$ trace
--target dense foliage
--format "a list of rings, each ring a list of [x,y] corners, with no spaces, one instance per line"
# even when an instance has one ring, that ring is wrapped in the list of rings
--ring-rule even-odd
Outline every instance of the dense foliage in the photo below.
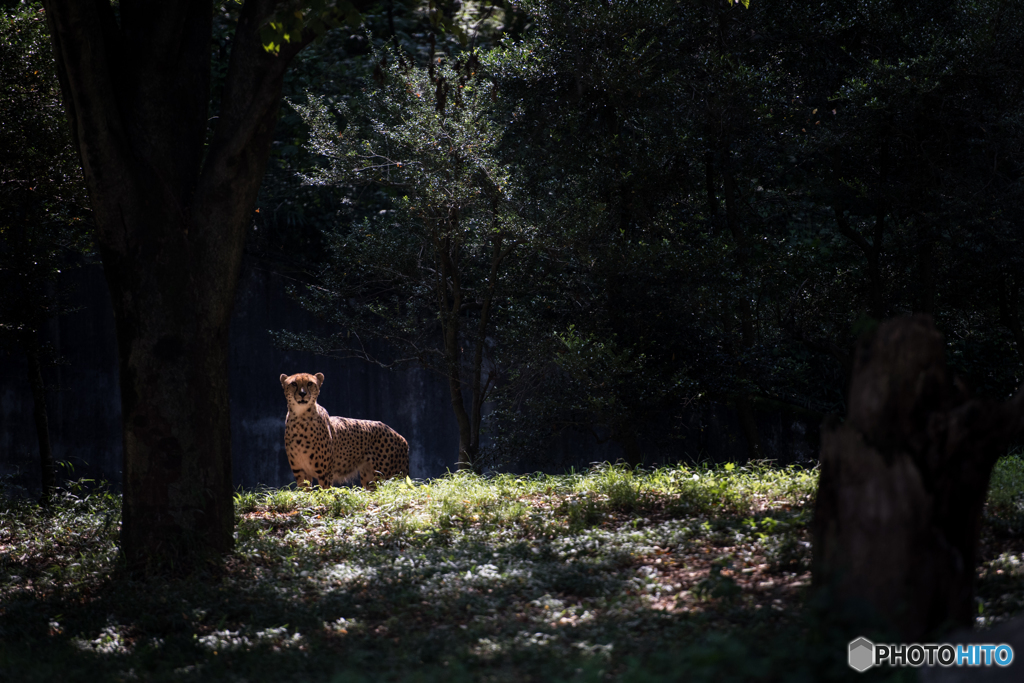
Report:
[[[49,346],[40,343],[40,333],[48,322],[67,310],[66,295],[57,281],[61,270],[74,266],[76,257],[89,250],[89,216],[79,160],[71,144],[44,15],[38,6],[22,4],[0,14],[0,352],[14,353],[26,359],[27,383],[31,391],[40,457],[42,500],[48,499],[54,486],[54,464],[51,451],[41,368],[58,360]]]
[[[60,300],[56,285],[57,275],[67,264],[68,251],[79,251],[87,245],[86,200],[79,161],[70,143],[44,17],[38,7],[20,6],[7,11],[0,22],[0,348],[10,345],[25,349],[38,346],[35,336],[46,320],[60,312]]]
[[[514,5],[524,18],[523,33],[464,47],[426,30],[413,42],[390,41],[387,31],[371,32],[367,79],[358,92],[309,89],[308,105],[298,105],[312,131],[303,164],[294,165],[321,188],[331,182],[347,206],[324,234],[332,235],[307,272],[319,282],[305,303],[336,321],[339,335],[331,341],[290,338],[291,343],[341,353],[366,349],[359,329],[393,341],[396,326],[432,347],[417,346],[419,358],[451,348],[451,339],[430,330],[455,330],[460,350],[485,341],[493,387],[491,462],[520,459],[532,449],[543,454],[553,434],[570,427],[618,442],[629,461],[640,462],[655,438],[680,437],[669,429],[688,407],[709,400],[733,405],[751,457],[763,453],[755,413],[784,411],[817,423],[826,412],[842,412],[853,344],[859,333],[883,318],[908,312],[932,313],[949,341],[952,362],[976,392],[1002,397],[1024,379],[1024,334],[1020,325],[1022,87],[1021,6],[1006,2],[828,3],[629,2],[526,0]],[[446,192],[449,211],[467,201],[466,163],[500,170],[518,229],[516,249],[489,280],[486,236],[467,227],[461,283],[438,270],[437,252],[424,251],[422,236],[435,219],[414,208],[430,184],[435,208]],[[490,132],[472,145],[463,136],[459,155],[440,148],[434,126],[452,125],[457,110]],[[475,356],[447,356],[445,373],[472,394]],[[432,276],[434,298],[462,294],[461,308],[415,305]],[[366,149],[381,163],[370,167]]]

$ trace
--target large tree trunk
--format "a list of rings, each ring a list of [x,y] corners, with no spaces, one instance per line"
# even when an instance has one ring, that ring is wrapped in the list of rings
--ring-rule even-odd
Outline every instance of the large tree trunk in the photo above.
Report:
[[[233,525],[228,372],[227,366],[228,320],[203,320],[194,314],[205,306],[202,295],[182,281],[202,278],[186,267],[177,279],[167,272],[134,284],[108,276],[115,301],[115,315],[118,337],[124,447],[123,466],[124,499],[121,544],[129,565],[146,571],[194,566],[231,550]],[[221,275],[211,278],[230,292],[234,284]]]
[[[859,344],[850,391],[848,418],[840,425],[825,425],[822,437],[821,471],[813,529],[813,574],[815,586],[829,589],[838,599],[868,605],[907,641],[920,641],[951,625],[972,623],[975,566],[981,516],[993,464],[1024,425],[1024,387],[1011,402],[998,403],[973,399],[956,386],[946,366],[943,339],[927,315],[888,320]]]
[[[272,0],[248,0],[240,11],[218,118],[209,119],[212,4],[209,0],[175,3],[121,2],[117,15],[106,1],[62,3],[45,1],[65,105],[93,204],[98,244],[115,313],[122,401],[124,498],[121,543],[129,569],[150,572],[171,569],[188,571],[231,549],[233,519],[227,363],[228,328],[246,232],[264,170],[287,63],[307,41],[286,44],[277,57],[264,51],[257,31],[277,6]],[[215,121],[212,138],[206,133],[209,120]]]

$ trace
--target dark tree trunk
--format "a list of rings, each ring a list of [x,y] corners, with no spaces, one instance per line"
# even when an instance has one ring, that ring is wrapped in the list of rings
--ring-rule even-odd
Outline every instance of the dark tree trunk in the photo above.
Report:
[[[935,273],[935,260],[932,228],[927,223],[918,227],[917,235],[918,255],[918,307],[917,312],[933,315],[935,311],[936,280]]]
[[[228,328],[247,229],[267,158],[287,62],[307,41],[285,44],[277,57],[264,51],[258,28],[277,8],[272,0],[248,0],[240,10],[219,115],[209,116],[212,1],[173,3],[121,2],[117,16],[107,2],[62,3],[46,0],[46,8],[65,105],[94,208],[96,236],[115,313],[122,401],[124,495],[121,545],[129,569],[141,571],[190,570],[231,550],[233,519],[227,363]],[[215,121],[212,138],[206,134],[209,120]]]
[[[644,464],[643,453],[637,438],[637,431],[628,424],[612,434],[610,438],[622,448],[625,458],[625,462],[631,467],[636,467]]]
[[[228,373],[227,368],[228,325],[186,319],[190,312],[201,309],[202,301],[196,292],[155,282],[151,288],[134,289],[131,303],[122,295],[115,305],[121,383],[124,449],[123,476],[124,499],[121,544],[129,564],[141,570],[188,568],[204,559],[213,559],[231,549],[233,525]],[[164,300],[163,291],[175,291],[174,303]],[[113,281],[111,292],[123,291],[123,284]],[[217,278],[229,290],[233,283]]]
[[[745,282],[750,282],[749,253],[750,246],[748,237],[740,223],[737,206],[739,201],[735,178],[731,173],[726,173],[724,183],[724,191],[727,226],[736,244],[736,258]],[[763,450],[750,394],[744,393],[736,398],[734,404],[741,430],[748,445],[748,457],[752,460],[762,459]],[[756,340],[755,335],[754,315],[749,298],[745,292],[741,292],[740,297],[737,301],[737,310],[740,326],[742,352],[746,352],[754,346]],[[741,371],[740,378],[745,380],[746,373]]]
[[[1015,278],[1003,277],[997,289],[1001,323],[1012,333],[1019,361],[1024,365],[1024,330],[1022,330],[1019,314],[1019,285]]]
[[[437,278],[437,293],[441,317],[443,350],[451,403],[459,431],[459,447],[457,467],[460,471],[472,469],[476,454],[473,449],[472,428],[470,414],[466,409],[463,388],[460,314],[462,309],[463,293],[461,282],[459,245],[448,236],[436,239],[435,247],[438,251],[440,267]]]
[[[714,152],[710,150],[705,152],[704,160],[705,162],[705,190],[708,215],[713,222],[718,213],[718,202],[715,179]]]
[[[761,446],[756,414],[753,408],[753,402],[748,394],[737,396],[735,407],[740,428],[748,446],[748,457],[752,460],[758,460],[762,458],[763,450]]]
[[[487,338],[490,328],[490,320],[499,274],[503,262],[516,244],[505,245],[497,221],[498,205],[496,200],[492,207],[494,236],[492,240],[491,266],[486,288],[484,291],[477,331],[477,335],[472,363],[472,407],[470,415],[471,437],[469,452],[474,460],[473,465],[478,474],[482,472],[479,460],[483,406],[486,400],[494,378],[492,372],[483,373],[483,368]]]
[[[49,436],[48,419],[45,397],[45,391],[38,349],[32,346],[26,345],[28,377],[33,399],[33,414],[39,450],[41,473],[41,490],[40,503],[45,506],[50,504],[55,487],[55,468]]]
[[[880,264],[884,234],[884,224],[885,214],[881,210],[876,214],[873,241],[870,242],[851,226],[843,208],[840,204],[836,204],[833,208],[839,231],[860,249],[866,258],[868,270],[868,285],[867,289],[870,313],[876,320],[880,320],[884,315],[886,308],[884,304],[883,285]]]
[[[815,586],[830,589],[841,600],[868,604],[908,641],[920,641],[951,625],[968,625],[972,623],[975,564],[982,510],[993,464],[1024,425],[1024,388],[1008,403],[974,400],[956,386],[945,364],[944,340],[927,315],[890,319],[859,343],[850,392],[848,417],[842,425],[825,425],[822,435],[821,472],[813,528],[813,574]]]

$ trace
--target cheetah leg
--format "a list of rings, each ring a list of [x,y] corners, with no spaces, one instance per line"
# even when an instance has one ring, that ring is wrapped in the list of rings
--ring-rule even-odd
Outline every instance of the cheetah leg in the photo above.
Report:
[[[376,471],[371,463],[368,462],[359,467],[360,482],[363,487],[368,490],[375,490],[379,473]]]
[[[306,476],[306,473],[300,470],[292,470],[295,477],[298,488],[303,489],[308,489],[312,484],[312,478]]]
[[[322,477],[318,477],[318,483],[319,487],[323,489],[330,488],[333,486],[335,476],[333,472],[325,472]]]

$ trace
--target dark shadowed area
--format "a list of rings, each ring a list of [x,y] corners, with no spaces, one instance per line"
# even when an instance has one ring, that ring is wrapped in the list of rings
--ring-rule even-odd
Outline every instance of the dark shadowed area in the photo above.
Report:
[[[385,421],[410,442],[411,477],[424,478],[441,476],[457,462],[458,435],[447,389],[439,376],[413,365],[390,371],[355,359],[334,359],[274,347],[267,330],[280,328],[317,330],[318,321],[284,294],[290,278],[248,263],[240,285],[231,328],[231,414],[234,486],[283,486],[294,480],[285,460],[283,440],[285,405],[278,378],[281,373],[323,372],[326,378],[320,403],[333,415]],[[71,303],[77,311],[50,322],[45,336],[65,363],[44,370],[55,460],[71,464],[73,471],[64,466],[64,476],[120,481],[121,461],[120,402],[113,317],[102,273],[98,267],[84,267],[68,273]],[[673,421],[666,419],[641,438],[650,465],[683,461],[745,462],[747,454],[734,409],[706,402]],[[39,486],[39,465],[23,358],[0,355],[0,476],[14,476],[14,482],[33,491]],[[546,457],[524,458],[507,468],[511,472],[557,472],[623,457],[620,447],[593,434],[567,431],[554,435]],[[766,455],[780,463],[809,462],[816,458],[817,425],[780,414],[759,413],[758,426]]]
[[[286,409],[278,378],[281,373],[324,372],[326,379],[320,403],[332,414],[385,421],[410,440],[411,475],[418,478],[440,476],[455,462],[457,439],[444,388],[436,378],[415,367],[389,372],[356,360],[338,360],[274,348],[267,330],[275,325],[314,329],[316,321],[284,295],[285,278],[258,268],[247,267],[240,286],[232,323],[230,352],[233,473],[235,487],[281,486],[293,480],[284,455],[283,434]],[[55,457],[75,468],[67,476],[120,481],[121,466],[120,402],[113,317],[101,270],[88,267],[72,272],[73,300],[79,310],[51,323],[46,335],[66,363],[46,369],[46,379]],[[39,479],[34,430],[21,357],[0,356],[0,475],[16,475],[15,482],[34,490]]]

